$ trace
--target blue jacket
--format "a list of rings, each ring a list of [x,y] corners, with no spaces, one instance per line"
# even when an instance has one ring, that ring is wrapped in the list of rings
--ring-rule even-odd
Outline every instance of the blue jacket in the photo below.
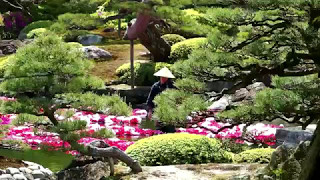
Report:
[[[155,97],[156,96],[168,88],[175,88],[171,80],[168,80],[165,84],[161,84],[160,81],[157,82],[153,84],[153,87],[152,85],[151,90],[148,97],[147,102],[148,108],[154,109],[155,105],[153,101]]]

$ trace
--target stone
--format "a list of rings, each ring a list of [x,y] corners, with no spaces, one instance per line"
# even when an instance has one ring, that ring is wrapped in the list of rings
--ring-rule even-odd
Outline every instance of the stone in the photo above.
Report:
[[[34,180],[34,178],[31,173],[33,172],[29,173],[31,174],[27,173],[24,173],[24,176],[29,180]]]
[[[103,38],[103,37],[99,35],[95,35],[89,34],[90,35],[86,35],[80,36],[77,38],[79,43],[83,45],[89,46],[92,45],[96,44],[101,43],[101,42]]]
[[[47,169],[41,169],[41,173],[42,172],[47,176],[52,176],[53,174],[54,173],[50,170],[46,168]]]
[[[11,175],[16,174],[20,174],[20,173],[19,169],[15,168],[10,168],[10,167],[6,169],[6,173],[9,174],[13,174]]]
[[[0,175],[5,174],[5,171],[0,169]]]
[[[110,176],[110,172],[108,163],[99,161],[96,162],[91,164],[88,164],[84,166],[71,168],[57,173],[57,176],[59,180],[68,180],[72,179],[83,180],[95,180],[100,179],[104,177],[108,177]]]
[[[44,173],[39,170],[34,170],[32,173],[32,175],[35,179],[40,178],[41,179],[45,178],[45,177]]]
[[[35,170],[39,170],[40,169],[39,165],[31,165],[33,166],[28,166],[29,169],[33,171]]]
[[[307,130],[298,130],[295,128],[280,128],[276,129],[276,135],[275,133],[276,139],[276,146],[278,146],[282,144],[287,144],[287,145],[296,147],[301,141],[309,141],[312,139],[313,133]]]
[[[112,54],[109,52],[103,49],[99,48],[95,46],[89,46],[85,47],[82,47],[81,49],[84,53],[87,58],[96,60],[97,61],[108,60],[112,58]]]
[[[256,82],[252,84],[247,86],[246,88],[250,91],[251,90],[259,91],[264,89],[265,88],[266,88],[265,84],[262,82]]]
[[[13,177],[15,180],[27,180],[27,179],[24,175],[20,174],[14,174]]]
[[[273,178],[267,175],[264,175],[263,178],[263,180],[273,180]]]
[[[30,174],[32,173],[32,170],[28,168],[24,167],[20,167],[22,168],[19,168],[20,172]]]
[[[233,102],[244,100],[248,95],[249,97],[249,92],[246,88],[242,88],[238,90],[237,90],[233,96],[232,99]]]
[[[238,175],[230,177],[229,180],[250,180],[250,175],[246,174],[242,175]]]
[[[13,176],[10,174],[4,174],[0,175],[0,180],[14,180]]]
[[[19,41],[20,40],[24,40],[27,39],[27,34],[22,32],[20,32],[18,36]]]
[[[28,166],[32,166],[35,165],[40,166],[38,164],[33,162],[28,161],[24,161],[22,162]]]
[[[229,105],[231,101],[231,97],[227,95],[225,95],[217,101],[213,102],[213,104],[208,107],[208,110],[215,111],[221,111],[225,110],[228,105],[229,107]]]

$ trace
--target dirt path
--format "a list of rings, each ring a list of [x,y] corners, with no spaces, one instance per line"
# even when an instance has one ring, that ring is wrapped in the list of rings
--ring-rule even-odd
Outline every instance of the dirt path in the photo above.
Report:
[[[160,166],[147,166],[143,167],[143,172],[138,174],[134,174],[123,176],[119,179],[126,180],[174,180],[220,180],[227,179],[232,176],[236,175],[245,174],[250,174],[254,176],[256,170],[262,167],[267,166],[262,164],[221,164],[209,163],[211,164],[191,165],[182,165]]]
[[[128,44],[112,44],[114,45],[98,46],[110,52],[113,56],[112,60],[101,62],[97,62],[91,72],[92,74],[101,78],[106,82],[111,80],[116,79],[116,77],[115,73],[116,69],[122,65],[122,64],[130,62],[130,45]],[[146,48],[140,44],[135,44],[134,49],[134,56],[135,62],[139,61],[140,60],[149,60],[149,58],[147,57],[142,57],[141,54],[144,53],[148,52]]]

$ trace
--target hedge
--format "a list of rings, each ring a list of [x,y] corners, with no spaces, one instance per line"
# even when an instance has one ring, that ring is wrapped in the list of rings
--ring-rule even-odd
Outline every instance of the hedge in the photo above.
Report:
[[[240,163],[244,162],[251,163],[269,163],[270,161],[271,155],[275,150],[276,149],[266,148],[255,148],[257,149],[253,149],[247,150],[235,155],[234,157],[234,161]]]
[[[188,39],[175,44],[171,47],[171,51],[170,58],[173,60],[183,59],[187,59],[189,54],[191,54],[192,51],[199,48],[207,43],[207,39],[205,38],[191,38],[193,39]]]
[[[135,81],[135,85],[142,86],[151,85],[158,80],[158,78],[154,76],[152,75],[159,70],[164,67],[168,67],[170,70],[171,64],[161,62],[157,63],[143,63],[135,62],[134,65]],[[131,74],[130,63],[127,63],[122,65],[116,70],[116,74],[123,83],[128,83],[129,85],[131,78]]]
[[[171,46],[179,42],[181,42],[187,39],[182,36],[177,34],[167,34],[160,37],[162,38]]]
[[[139,161],[140,164],[149,166],[162,165],[187,164],[195,164],[215,162],[231,162],[232,156],[226,151],[222,150],[219,140],[209,138],[205,136],[192,134],[180,133],[176,133],[174,134],[165,134],[153,136],[148,138],[142,139],[138,141],[134,144],[128,147],[126,151],[127,154],[134,159]]]
[[[21,34],[22,33],[28,34],[31,31],[35,29],[42,28],[48,28],[54,23],[51,21],[47,20],[44,20],[40,21],[36,21],[29,24],[21,30]]]

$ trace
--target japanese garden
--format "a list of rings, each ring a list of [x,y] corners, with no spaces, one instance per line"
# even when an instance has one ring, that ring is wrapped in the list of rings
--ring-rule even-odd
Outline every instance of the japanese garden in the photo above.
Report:
[[[0,0],[0,180],[199,180],[316,180],[320,174],[320,112],[320,0],[22,0]]]

